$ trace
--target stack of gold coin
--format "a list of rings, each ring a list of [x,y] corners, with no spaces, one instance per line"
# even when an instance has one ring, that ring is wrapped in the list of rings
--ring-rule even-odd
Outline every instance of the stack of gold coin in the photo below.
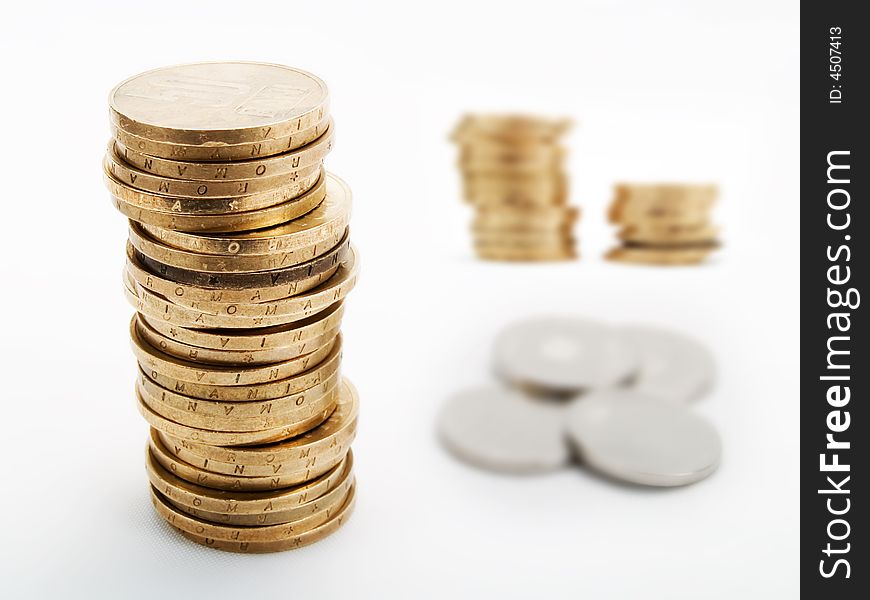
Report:
[[[702,263],[720,245],[717,240],[718,228],[710,223],[710,214],[718,193],[715,185],[666,184],[616,184],[615,195],[609,211],[610,222],[621,226],[618,235],[622,244],[608,252],[607,258],[616,261],[645,264],[666,265],[688,265]]]
[[[451,137],[460,149],[459,166],[462,174],[465,199],[476,209],[471,231],[475,249],[480,258],[489,260],[532,261],[566,260],[576,258],[575,241],[572,231],[579,214],[578,209],[567,204],[567,177],[563,168],[565,151],[559,140],[570,125],[568,121],[555,121],[528,116],[512,115],[468,115],[463,118]]]
[[[350,445],[356,430],[358,402],[356,390],[341,374],[343,300],[356,283],[359,261],[347,238],[352,196],[347,185],[323,169],[323,160],[332,147],[333,131],[325,83],[309,73],[280,65],[232,62],[193,64],[159,69],[135,76],[115,87],[110,96],[112,138],[104,160],[104,177],[115,206],[130,219],[123,290],[136,311],[129,329],[139,369],[135,390],[139,411],[151,427],[145,459],[154,507],[164,519],[191,540],[215,548],[239,552],[268,552],[301,547],[331,534],[348,518],[354,503],[355,483]]]

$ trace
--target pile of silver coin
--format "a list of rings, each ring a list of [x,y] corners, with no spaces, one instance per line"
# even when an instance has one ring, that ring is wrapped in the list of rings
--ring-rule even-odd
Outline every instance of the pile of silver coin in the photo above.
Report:
[[[460,459],[486,469],[517,473],[537,473],[582,464],[610,478],[639,485],[680,486],[700,481],[715,471],[721,459],[721,441],[716,429],[689,406],[712,389],[716,374],[715,358],[701,342],[676,332],[642,326],[617,327],[580,319],[547,317],[518,322],[506,328],[495,340],[492,363],[500,384],[461,391],[451,398],[442,409],[437,429],[444,445]]]

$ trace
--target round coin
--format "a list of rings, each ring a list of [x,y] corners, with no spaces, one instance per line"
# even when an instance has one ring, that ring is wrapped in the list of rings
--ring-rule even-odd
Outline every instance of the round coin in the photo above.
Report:
[[[519,248],[484,246],[476,246],[475,249],[478,257],[484,260],[518,262],[568,261],[576,259],[578,255],[574,250],[569,247],[559,248]]]
[[[134,149],[143,154],[176,161],[209,162],[241,161],[261,159],[294,150],[307,145],[325,133],[330,124],[328,117],[316,124],[285,137],[265,139],[257,142],[233,144],[199,145],[179,144],[152,140],[129,133],[113,124],[109,125],[112,137],[126,147]]]
[[[234,473],[228,474],[217,473],[176,458],[184,441],[180,441],[169,447],[165,442],[165,436],[159,435],[153,428],[149,440],[149,448],[156,461],[166,469],[180,478],[195,484],[214,489],[238,492],[263,492],[273,490],[282,490],[295,487],[318,478],[330,471],[343,460],[346,452],[337,456],[332,460],[323,460],[318,465],[302,466],[295,471],[287,470],[262,476],[251,476],[244,474],[245,465],[238,465]]]
[[[136,257],[146,269],[178,283],[201,287],[237,289],[248,289],[273,286],[279,286],[315,276],[337,266],[345,261],[350,251],[349,233],[346,232],[340,242],[317,257],[303,263],[273,270],[241,273],[235,272],[213,272],[195,271],[173,266],[157,261],[137,250]]]
[[[208,196],[198,197],[171,195],[165,195],[161,193],[143,190],[126,185],[108,170],[104,171],[104,182],[111,195],[128,206],[145,210],[188,217],[207,216],[222,216],[255,211],[272,207],[294,200],[312,188],[319,180],[321,172],[318,168],[313,168],[305,176],[281,186],[263,191],[241,196],[230,197]]]
[[[201,272],[224,273],[246,273],[284,269],[314,260],[336,246],[339,242],[347,236],[347,231],[336,231],[329,237],[310,246],[298,248],[290,251],[258,256],[227,256],[209,255],[181,250],[168,246],[149,235],[141,226],[134,222],[130,222],[129,241],[135,250],[157,262],[173,267]]]
[[[649,244],[653,245],[662,243],[675,244],[700,244],[709,243],[715,240],[718,234],[718,227],[708,224],[698,224],[689,226],[673,225],[656,226],[654,225],[648,226],[630,225],[622,228],[618,235],[622,241],[632,244]]]
[[[544,472],[563,467],[570,459],[569,449],[563,439],[563,423],[564,407],[558,404],[536,401],[525,397],[519,392],[496,387],[465,390],[451,398],[442,410],[438,423],[438,431],[443,444],[460,459],[487,469],[518,473],[531,473]]]
[[[583,462],[602,473],[617,479],[643,485],[658,486],[673,486],[686,485],[703,479],[712,473],[720,463],[721,443],[718,433],[708,422],[683,405],[656,401],[631,391],[608,390],[593,393],[572,405],[567,415],[567,433]]]
[[[313,514],[317,513],[341,503],[345,499],[350,488],[354,482],[353,473],[347,472],[336,484],[333,488],[321,496],[306,503],[285,510],[264,512],[257,514],[239,514],[235,512],[218,512],[206,510],[200,507],[187,505],[181,500],[162,494],[163,498],[175,507],[193,517],[213,523],[224,525],[251,527],[258,527],[291,523],[303,522]],[[156,485],[155,489],[160,490]]]
[[[277,326],[302,319],[321,310],[323,306],[300,307],[301,313],[286,313],[287,310],[299,308],[299,304],[279,301],[266,304],[204,303],[190,302],[195,308],[188,308],[183,305],[173,303],[145,289],[128,277],[125,281],[124,292],[128,301],[136,311],[154,319],[160,319],[168,323],[183,327],[213,329],[233,328],[246,329]],[[331,270],[310,279],[299,282],[299,287],[303,289],[318,287],[319,281],[328,280],[335,271]]]
[[[146,468],[151,484],[167,498],[171,498],[187,506],[217,513],[229,513],[254,516],[287,511],[307,504],[335,487],[338,482],[348,478],[353,469],[353,455],[351,449],[341,462],[322,475],[310,481],[296,486],[273,491],[255,492],[237,492],[215,489],[195,484],[177,476],[165,468],[156,459],[150,448],[146,448]]]
[[[264,365],[241,366],[227,365],[212,365],[197,363],[166,354],[148,343],[140,335],[134,318],[130,326],[130,336],[134,354],[146,372],[157,371],[167,376],[185,381],[206,385],[228,386],[257,384],[284,379],[294,376],[316,365],[327,357],[334,345],[340,343],[338,337],[328,341],[326,345],[313,349],[307,354],[285,361]]]
[[[701,264],[708,258],[713,251],[712,247],[663,248],[636,246],[625,246],[611,249],[604,257],[608,260],[617,262],[663,266],[684,266]]]
[[[346,502],[331,518],[321,525],[283,540],[272,542],[244,542],[220,540],[176,528],[184,537],[207,547],[225,551],[241,553],[265,553],[291,550],[303,547],[316,542],[332,534],[345,523],[352,513],[355,503],[355,485],[350,490]]]
[[[520,228],[530,230],[549,230],[553,228],[571,228],[579,216],[579,211],[576,207],[568,206],[543,206],[532,209],[521,209],[511,208],[478,210],[472,225],[473,231],[481,230],[511,228]]]
[[[332,148],[334,139],[334,127],[331,122],[325,132],[315,140],[295,150],[265,158],[227,162],[196,162],[173,160],[143,154],[125,146],[118,141],[114,140],[114,153],[129,165],[157,176],[181,180],[196,181],[255,180],[263,178],[268,179],[281,176],[287,176],[313,165],[320,165]]]
[[[167,354],[193,362],[218,365],[223,364],[237,365],[241,364],[250,365],[259,365],[276,363],[300,357],[332,342],[338,332],[337,328],[328,331],[318,337],[282,347],[257,350],[236,351],[232,350],[218,350],[188,345],[171,338],[167,338],[148,325],[140,318],[137,324],[137,330],[140,337],[152,346]]]
[[[190,397],[217,401],[232,402],[264,401],[292,396],[321,383],[338,371],[341,359],[341,334],[339,334],[330,351],[322,361],[297,375],[260,384],[224,386],[196,382],[197,371],[192,371],[194,381],[187,381],[191,376],[185,372],[182,379],[165,374],[140,362],[140,370],[149,378],[164,388]]]
[[[221,256],[256,256],[290,252],[321,243],[344,231],[349,221],[351,205],[351,193],[349,188],[340,178],[328,173],[326,177],[326,195],[322,203],[310,212],[300,217],[272,227],[244,232],[217,234],[193,234],[153,227],[146,224],[142,226],[151,236],[167,245],[199,254],[211,254]]]
[[[219,417],[225,420],[235,419],[246,420],[274,416],[293,415],[297,421],[300,415],[310,415],[309,406],[324,399],[339,384],[340,376],[337,370],[316,385],[291,395],[269,399],[253,399],[245,401],[225,401],[200,399],[162,387],[140,370],[137,384],[143,392],[143,397],[150,397],[162,404],[177,410],[186,410],[207,417]]]
[[[328,418],[331,411],[329,410],[311,416],[302,421],[289,425],[278,426],[258,431],[230,432],[217,431],[184,425],[167,418],[154,411],[147,403],[137,389],[136,394],[138,411],[151,427],[180,439],[203,442],[210,445],[221,446],[239,446],[265,444],[289,439],[314,428]]]
[[[273,404],[269,402],[260,403],[264,410],[260,416],[241,417],[241,413],[235,413],[235,404],[225,408],[232,411],[222,415],[199,410],[201,401],[191,399],[182,407],[177,406],[179,397],[166,390],[159,389],[155,394],[154,386],[146,386],[139,378],[136,388],[138,396],[145,405],[157,414],[176,423],[192,428],[227,433],[255,433],[282,428],[298,432],[300,424],[314,424],[318,415],[329,414],[335,406],[338,395],[335,380],[332,387],[324,390],[321,386],[314,390],[296,397],[305,401],[292,411],[272,412],[268,410]]]
[[[325,196],[325,179],[321,171],[321,177],[313,187],[303,194],[288,201],[258,209],[221,214],[205,213],[187,214],[144,208],[114,195],[109,196],[117,210],[134,221],[166,229],[189,231],[221,232],[244,231],[273,226],[304,215],[320,204]]]
[[[574,318],[540,317],[515,323],[501,332],[494,344],[494,367],[497,374],[514,385],[561,394],[579,393],[586,390],[620,384],[636,373],[638,368],[638,358],[627,339],[618,331],[599,323]]]
[[[716,368],[715,361],[709,349],[698,341],[678,333],[641,326],[630,326],[622,329],[623,333],[639,356],[639,369],[631,384],[631,388],[644,396],[664,401],[688,402],[698,399],[712,386],[716,376]]]
[[[344,311],[342,300],[322,311],[305,319],[277,326],[255,329],[189,329],[172,325],[159,320],[151,320],[140,314],[138,319],[165,338],[169,338],[188,346],[230,352],[250,352],[293,347],[321,336],[339,328]],[[245,360],[241,362],[253,362]]]
[[[234,61],[230,62],[206,62],[169,66],[141,73],[122,82],[113,89],[109,98],[111,119],[114,124],[128,132],[154,140],[199,145],[233,144],[258,141],[287,136],[319,122],[328,111],[329,93],[324,82],[312,73],[282,65],[251,62]]]
[[[146,271],[139,263],[132,248],[128,243],[128,258],[123,279],[124,285],[132,297],[128,298],[139,311],[169,322],[175,322],[184,326],[204,328],[258,328],[284,324],[305,318],[342,299],[355,284],[358,268],[352,251],[349,261],[312,276],[282,285],[242,290],[223,289],[184,285]],[[204,322],[197,317],[200,313],[221,317]],[[249,317],[250,324],[245,325],[242,320],[230,317]]]
[[[337,510],[344,503],[348,492],[347,488],[339,498],[332,498],[334,504],[328,505],[318,505],[319,510],[308,515],[293,523],[261,526],[257,527],[226,525],[214,523],[191,516],[179,510],[165,499],[159,492],[152,487],[152,498],[159,513],[175,526],[188,531],[226,541],[278,541],[305,531],[323,523],[329,519],[330,513]]]
[[[322,164],[314,164],[305,166],[290,172],[252,180],[246,179],[193,180],[179,179],[155,175],[127,163],[117,154],[114,143],[111,143],[104,159],[104,168],[114,179],[131,188],[154,194],[202,199],[215,198],[247,198],[251,196],[261,196],[279,189],[288,188],[287,199],[302,193],[317,181]]]
[[[341,391],[335,411],[319,426],[293,439],[261,446],[250,446],[241,448],[224,448],[190,440],[184,442],[167,432],[168,446],[174,451],[178,446],[183,461],[193,464],[208,464],[208,469],[223,470],[229,468],[232,474],[241,464],[249,474],[253,468],[258,466],[273,469],[275,465],[283,464],[285,468],[298,469],[300,465],[320,466],[325,457],[343,455],[355,434],[359,408],[359,399],[355,389],[348,379],[342,378]],[[316,457],[315,463],[310,462],[312,457]]]

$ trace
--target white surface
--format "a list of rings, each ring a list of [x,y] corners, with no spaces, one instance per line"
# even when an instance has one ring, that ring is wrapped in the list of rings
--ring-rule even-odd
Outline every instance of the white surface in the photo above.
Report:
[[[316,3],[151,2],[24,4],[5,7],[0,38],[3,190],[2,285],[4,390],[0,597],[124,597],[469,598],[794,598],[798,589],[799,133],[798,2],[651,2],[495,3],[501,13],[466,2],[325,5]],[[125,77],[163,64],[230,58],[290,63],[322,76],[330,86],[339,139],[327,166],[349,182],[355,193],[353,236],[362,253],[363,277],[347,303],[345,366],[362,396],[361,430],[355,446],[360,502],[348,526],[329,540],[301,551],[270,556],[234,556],[190,545],[163,526],[148,505],[143,460],[146,428],[133,404],[134,361],[126,340],[129,315],[119,287],[126,226],[109,202],[100,178],[100,158],[108,138],[107,92]],[[578,471],[523,479],[492,475],[459,464],[436,444],[433,422],[440,402],[455,390],[486,381],[492,335],[513,318],[552,312],[678,327],[712,344],[722,373],[714,394],[695,405],[723,434],[722,469],[701,484],[671,491],[626,489]],[[580,263],[507,267],[473,261],[448,132],[463,110],[494,108],[525,109],[572,117],[579,123],[569,141],[573,201],[582,206]],[[723,225],[725,248],[708,267],[670,270],[613,265],[599,260],[613,239],[603,217],[614,180],[719,181],[723,191],[716,219]]]

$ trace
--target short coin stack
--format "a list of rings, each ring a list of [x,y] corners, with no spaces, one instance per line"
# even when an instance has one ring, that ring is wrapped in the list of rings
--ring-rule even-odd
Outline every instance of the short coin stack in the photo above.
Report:
[[[355,389],[340,373],[342,302],[357,280],[358,259],[347,238],[352,196],[346,184],[323,169],[323,159],[332,147],[333,131],[325,83],[309,73],[278,65],[232,62],[192,64],[155,70],[131,78],[115,88],[110,97],[112,138],[104,162],[104,176],[115,206],[130,219],[124,280],[127,299],[137,308],[129,329],[140,372],[135,387],[139,411],[151,426],[146,461],[153,504],[163,518],[191,540],[215,548],[239,552],[267,552],[295,548],[317,541],[339,528],[354,507],[355,484],[350,446],[356,431],[358,399]]]
[[[718,228],[710,223],[710,213],[717,196],[717,188],[711,185],[645,184],[618,184],[615,189],[615,197],[610,208],[609,217],[611,222],[620,226],[619,236],[622,245],[611,250],[606,257],[611,260],[635,263],[665,265],[685,265],[702,263],[718,246],[717,238]]]
[[[475,251],[481,259],[516,261],[552,261],[576,258],[575,243],[572,231],[579,214],[577,208],[567,205],[567,178],[562,165],[565,151],[558,141],[569,126],[569,122],[548,120],[525,116],[466,116],[458,125],[452,137],[460,149],[459,167],[462,173],[465,199],[474,206],[476,213],[472,226]]]

